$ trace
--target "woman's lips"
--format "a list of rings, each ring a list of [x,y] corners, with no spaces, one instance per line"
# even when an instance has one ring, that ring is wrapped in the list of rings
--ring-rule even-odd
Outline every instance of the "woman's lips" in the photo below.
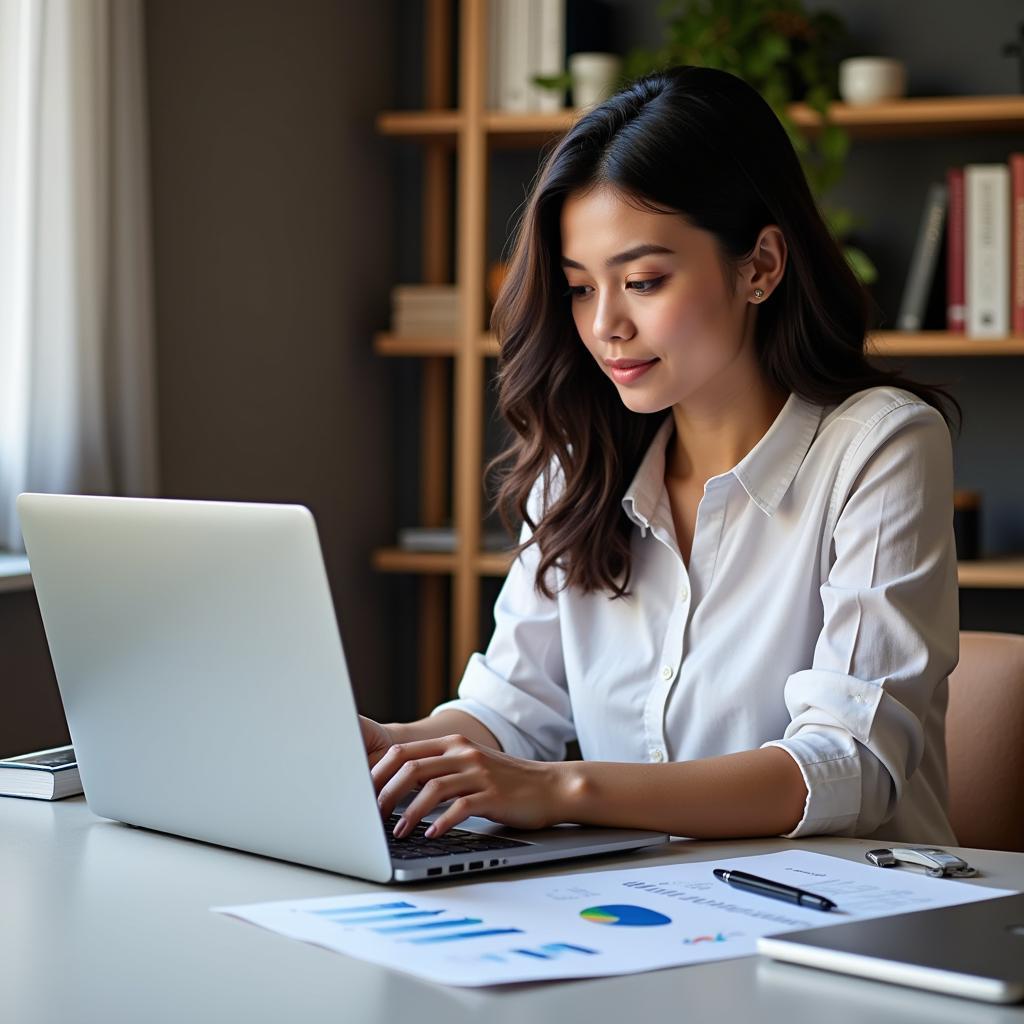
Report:
[[[640,378],[658,362],[657,357],[647,361],[641,362],[630,360],[617,364],[608,363],[609,371],[613,379],[619,384],[628,384]]]

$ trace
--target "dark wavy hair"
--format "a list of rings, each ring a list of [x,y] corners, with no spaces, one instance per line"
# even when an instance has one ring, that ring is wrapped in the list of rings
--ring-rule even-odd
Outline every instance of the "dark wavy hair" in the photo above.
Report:
[[[581,116],[543,159],[523,207],[506,275],[492,311],[491,326],[501,346],[496,380],[498,410],[512,429],[510,442],[485,468],[500,479],[494,502],[507,529],[525,521],[533,533],[515,554],[536,542],[540,549],[535,586],[549,598],[554,594],[546,578],[552,567],[564,573],[564,586],[628,596],[631,525],[620,502],[666,412],[642,414],[629,411],[578,336],[561,268],[560,214],[568,194],[606,185],[640,209],[673,210],[716,237],[724,269],[750,257],[761,227],[776,223],[787,241],[787,263],[779,284],[756,310],[755,349],[766,378],[814,403],[836,403],[869,386],[900,386],[938,409],[950,426],[946,402],[953,404],[962,427],[961,405],[943,387],[921,384],[869,363],[864,351],[873,304],[821,215],[788,135],[764,97],[737,75],[708,67],[680,65],[647,74]],[[532,519],[528,502],[536,484],[543,497],[539,522]],[[552,501],[552,476],[561,474],[563,487]]]

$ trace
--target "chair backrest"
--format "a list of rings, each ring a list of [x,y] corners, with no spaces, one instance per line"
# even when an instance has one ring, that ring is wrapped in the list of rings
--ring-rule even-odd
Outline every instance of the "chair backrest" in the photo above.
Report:
[[[961,846],[1024,852],[1024,635],[994,632],[962,631],[960,635],[960,661],[950,676],[946,729],[951,823]]]

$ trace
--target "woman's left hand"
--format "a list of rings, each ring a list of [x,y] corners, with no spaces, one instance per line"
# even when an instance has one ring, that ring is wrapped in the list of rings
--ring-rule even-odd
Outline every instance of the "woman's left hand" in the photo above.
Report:
[[[426,834],[431,837],[439,836],[471,815],[480,815],[515,828],[532,829],[548,827],[565,820],[562,796],[566,763],[538,762],[515,757],[479,744],[461,735],[393,744],[372,768],[371,772],[382,816],[387,817],[407,793],[417,787],[421,789],[409,804],[393,833],[398,839],[408,834],[424,816],[446,801],[454,801],[435,821]]]

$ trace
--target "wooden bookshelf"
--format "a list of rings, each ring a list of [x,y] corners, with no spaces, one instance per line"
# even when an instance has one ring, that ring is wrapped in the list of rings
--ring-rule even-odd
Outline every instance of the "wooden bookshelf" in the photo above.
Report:
[[[439,526],[451,520],[459,542],[454,552],[427,553],[388,548],[373,552],[373,564],[379,571],[415,574],[419,585],[418,687],[420,712],[425,713],[451,693],[471,653],[479,647],[481,578],[504,576],[509,563],[508,552],[480,552],[482,520],[483,411],[488,362],[499,354],[495,338],[487,331],[485,307],[487,159],[490,149],[538,147],[565,133],[582,113],[574,108],[555,113],[516,113],[486,109],[486,0],[425,0],[425,110],[382,111],[375,120],[379,134],[421,145],[424,159],[422,265],[423,284],[447,283],[447,253],[455,241],[455,280],[462,298],[456,335],[411,337],[381,331],[373,338],[374,351],[384,357],[410,357],[422,359],[420,526]],[[913,98],[862,106],[833,103],[829,115],[856,139],[1024,131],[1024,96],[952,96]],[[868,337],[868,352],[879,357],[992,357],[1024,355],[1024,335],[982,340],[935,330],[914,333],[882,331]],[[1024,556],[961,563],[959,573],[962,587],[1024,587]],[[796,123],[812,134],[819,124],[818,114],[801,103],[788,108]],[[453,107],[451,23],[458,9],[458,94]],[[449,437],[448,411],[454,411],[454,430]],[[447,644],[451,671],[443,672]],[[445,580],[452,582],[447,610]],[[446,610],[450,612],[450,632],[445,631]],[[449,184],[456,167],[454,196]]]

